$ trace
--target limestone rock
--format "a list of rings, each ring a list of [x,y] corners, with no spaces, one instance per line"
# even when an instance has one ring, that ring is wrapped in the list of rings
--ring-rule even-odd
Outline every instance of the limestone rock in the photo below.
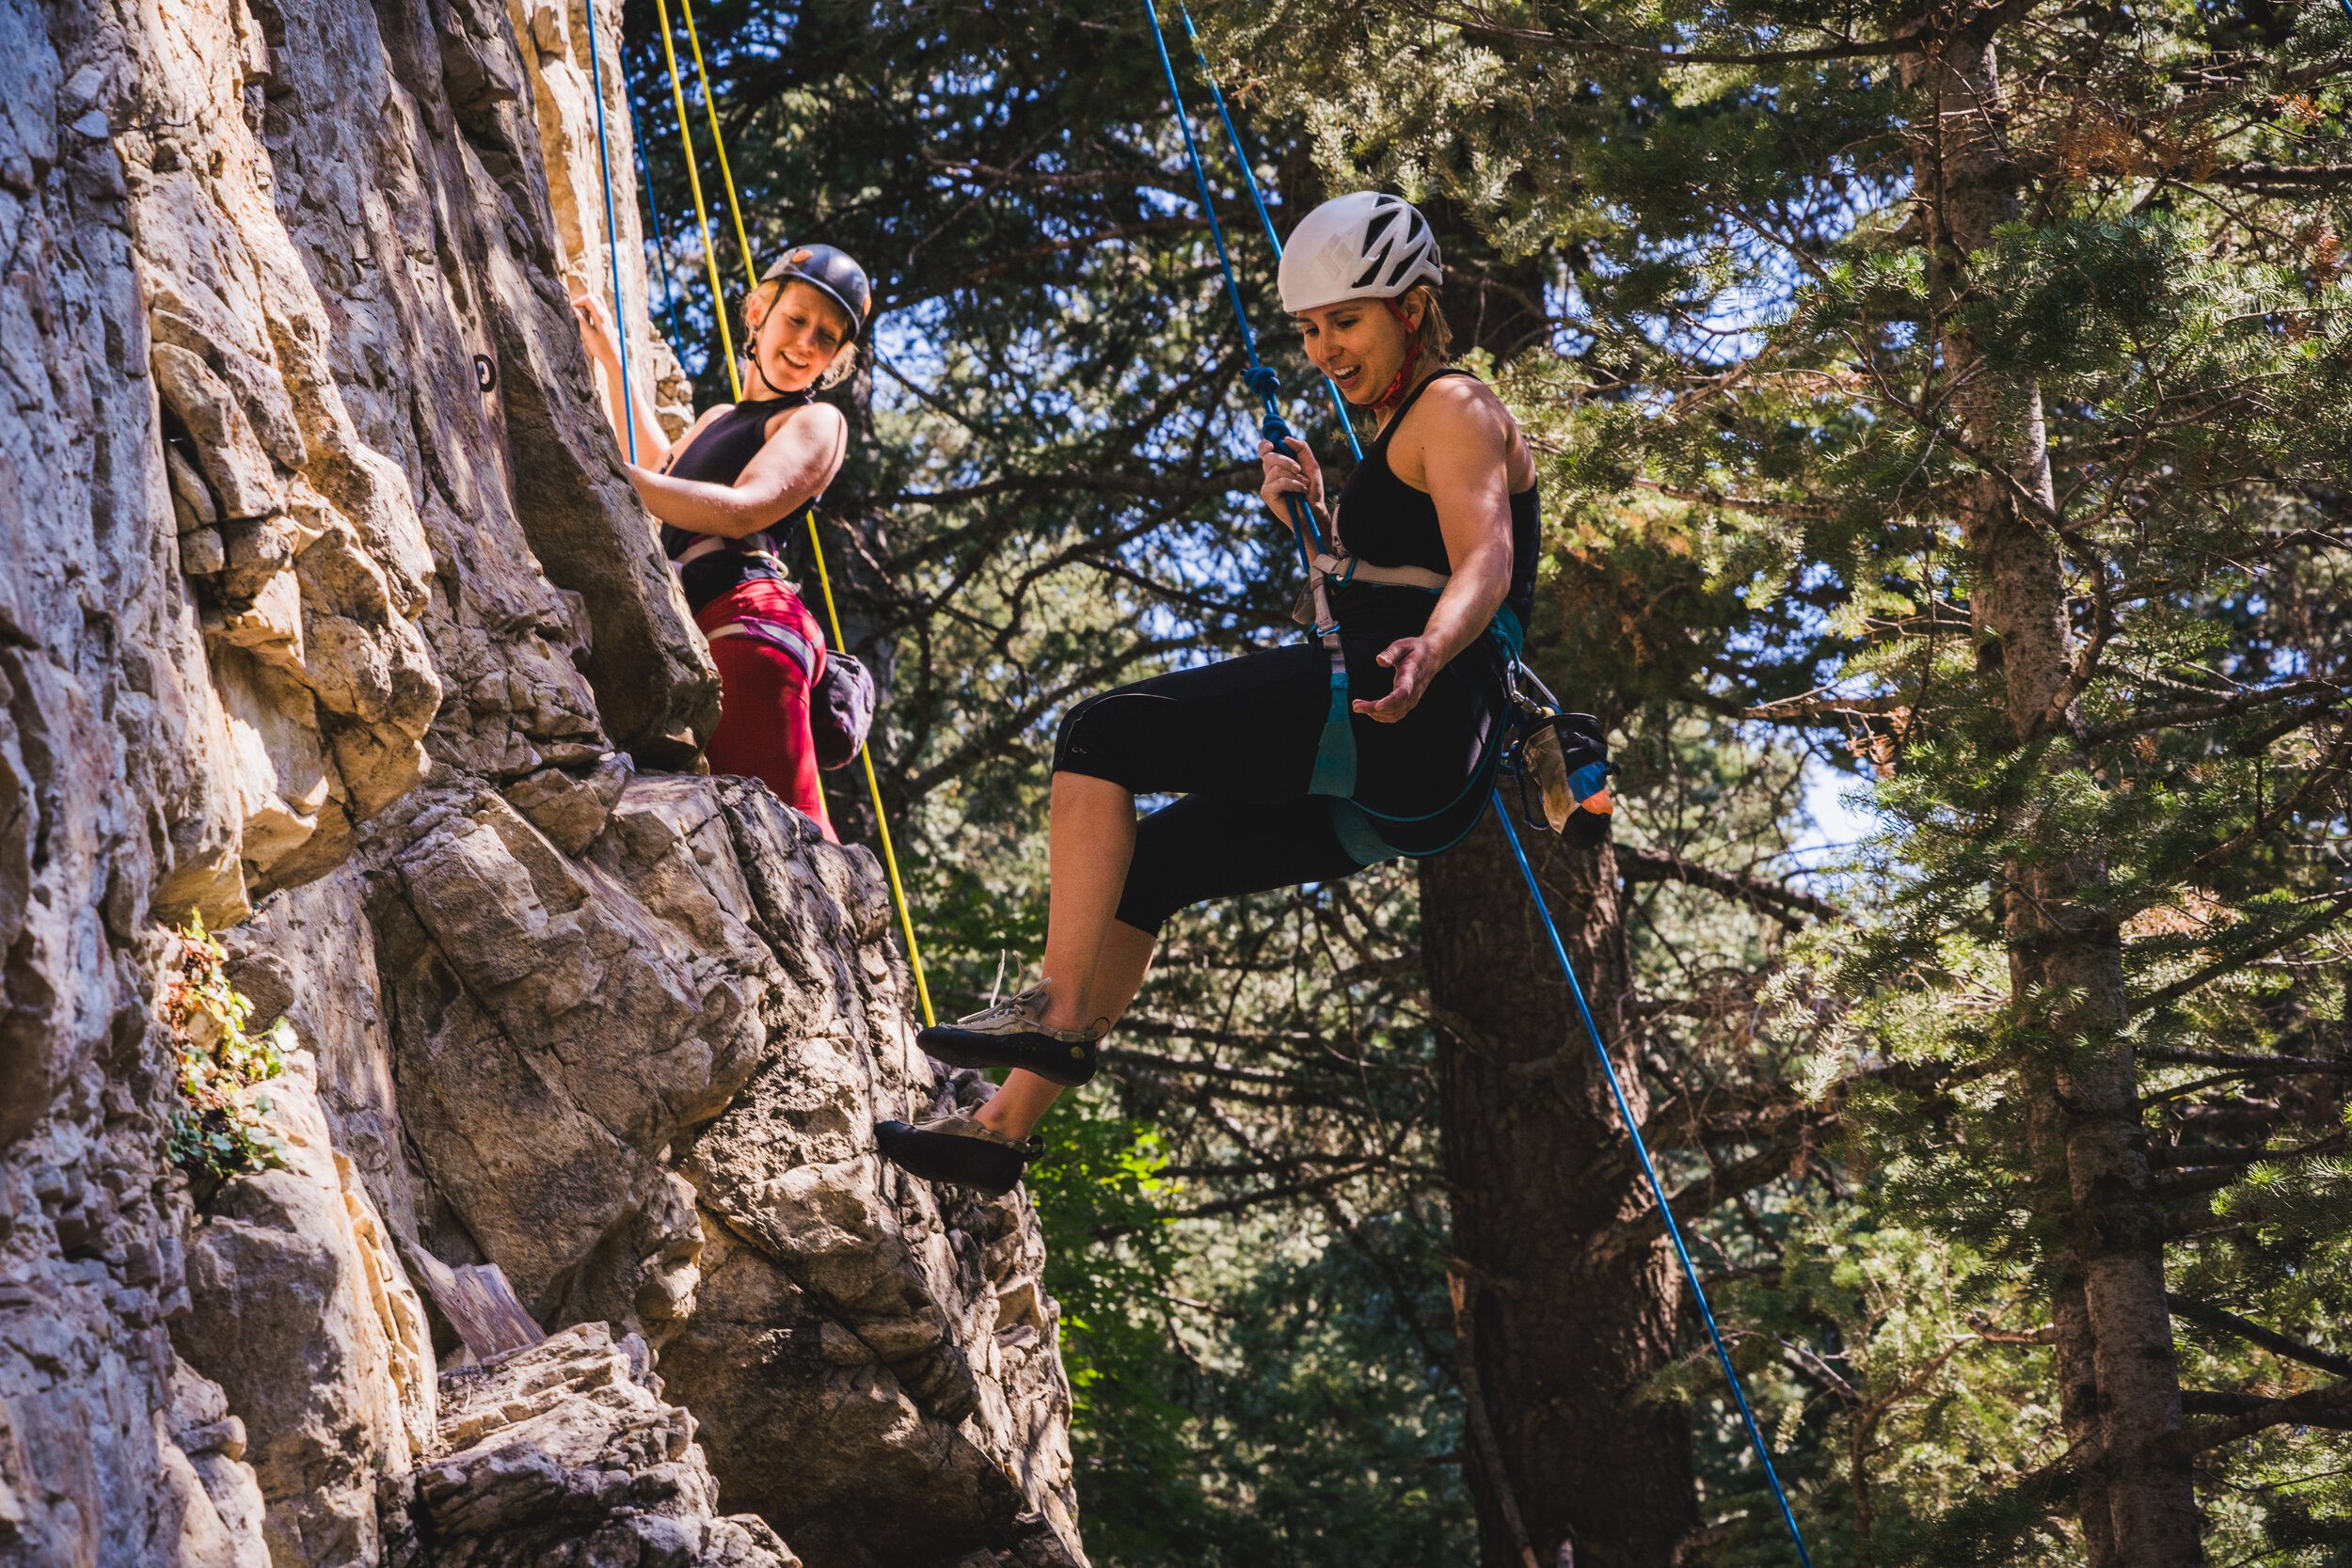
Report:
[[[629,759],[617,755],[604,759],[584,777],[564,768],[547,768],[513,783],[501,793],[564,854],[579,856],[601,834],[631,774]]]
[[[481,1254],[501,1265],[541,1322],[628,1315],[640,1262],[671,1252],[680,1216],[659,1156],[680,1130],[715,1114],[754,1069],[763,1044],[756,981],[647,906],[638,883],[652,868],[623,855],[610,865],[568,860],[502,798],[485,790],[418,797],[391,844],[371,909],[393,1018],[405,1131],[423,1166]],[[631,816],[631,797],[713,791],[708,780],[643,781],[620,800],[619,816]]]
[[[176,527],[159,436],[111,106],[84,8],[0,0],[0,65],[8,87],[0,125],[0,222],[12,260],[0,274],[0,1554],[20,1561],[130,1566],[176,1560],[187,1476],[156,1416],[167,1403],[171,1359],[162,1323],[182,1285],[170,1184],[158,1168],[155,1112],[168,1077],[147,1025],[160,948],[147,919],[151,901],[181,856],[234,868],[234,822],[188,736],[189,693],[206,683],[201,635],[181,599]]]
[[[821,1008],[772,1015],[770,1061],[723,1115],[695,1138],[681,1162],[708,1212],[696,1309],[663,1354],[671,1386],[695,1410],[727,1493],[775,1523],[818,1568],[948,1561],[973,1548],[1015,1553],[1041,1562],[1081,1564],[1067,1439],[1070,1392],[1056,1346],[1055,1311],[1040,1282],[1043,1253],[1025,1194],[986,1201],[966,1194],[943,1206],[941,1190],[903,1178],[871,1151],[871,1122],[930,1107],[932,1070],[913,1046],[901,983],[887,958],[888,903],[877,878],[819,898],[821,858],[782,850],[786,810],[765,792],[738,788],[725,799],[748,884],[751,925],[789,970],[820,954],[834,961],[795,978]],[[808,1463],[813,1451],[856,1456],[840,1466]],[[961,1075],[962,1093],[984,1093],[976,1075]]]
[[[358,867],[345,867],[326,878],[276,895],[257,910],[252,919],[223,935],[231,982],[251,1002],[255,1022],[285,1019],[314,1060],[317,1093],[338,1160],[344,1161],[400,1248],[417,1243],[420,1209],[429,1201],[405,1151],[390,1043],[365,907],[366,884]]]
[[[854,1562],[859,1520],[905,1544],[909,1568],[1077,1561],[1052,1307],[1038,1289],[1035,1216],[1020,1203],[946,1209],[875,1166],[866,1123],[930,1101],[878,867],[744,782],[677,775],[715,715],[715,677],[615,455],[556,275],[636,236],[597,233],[585,190],[580,9],[536,0],[0,1],[0,232],[10,236],[0,307],[0,1560],[86,1568],[253,1568],[334,1562],[704,1563],[775,1568],[793,1560],[759,1521],[720,1517],[711,1469],[774,1523],[833,1510],[821,1562]],[[314,1053],[273,1091],[290,1165],[230,1180],[200,1213],[162,1156],[176,1079],[156,1005],[169,927],[194,911],[230,937],[258,1025],[284,1012]],[[598,1327],[447,1384],[464,1437],[435,1415],[434,1323],[403,1264],[502,1267],[551,1326],[607,1320],[662,1342],[677,1369],[664,1404],[643,1359]],[[802,1494],[760,1444],[829,1455]],[[628,298],[631,341],[652,346],[641,284]],[[711,1463],[689,1439],[707,1405]]]
[[[437,1455],[387,1497],[392,1540],[386,1568],[565,1568],[610,1563],[652,1568],[799,1568],[799,1561],[768,1525],[753,1515],[718,1516],[718,1489],[693,1439],[693,1418],[659,1397],[643,1340],[615,1340],[606,1324],[585,1323],[528,1350],[446,1378]]]
[[[375,1502],[378,1477],[404,1474],[433,1435],[436,1376],[423,1311],[356,1175],[332,1148],[310,1053],[297,1051],[270,1088],[269,1120],[289,1148],[285,1167],[241,1175],[223,1185],[194,1231],[189,1249],[190,1315],[174,1328],[174,1341],[190,1364],[219,1384],[247,1433],[246,1450],[268,1506],[265,1534],[278,1567],[375,1562],[380,1556]]]
[[[941,1209],[937,1193],[884,1169],[870,1148],[871,1122],[928,1107],[936,1085],[907,1025],[908,976],[891,953],[887,891],[870,854],[833,847],[762,787],[732,780],[639,774],[629,780],[582,856],[566,856],[500,795],[422,793],[403,805],[372,900],[409,1144],[461,1229],[441,1238],[447,1257],[471,1246],[505,1270],[544,1322],[606,1315],[662,1339],[665,1374],[700,1421],[728,1495],[764,1514],[819,1564],[946,1562],[971,1549],[1045,1551],[1041,1561],[1079,1562],[1066,1433],[1069,1407],[1033,1214],[1021,1197]],[[568,790],[550,782],[513,795],[543,814]]]
[[[167,1488],[182,1515],[178,1558],[183,1568],[271,1568],[263,1533],[265,1503],[252,1468],[244,1462],[246,1440],[243,1422],[228,1411],[223,1390],[182,1361],[174,1361],[161,1442]]]
[[[284,484],[230,391],[199,355],[171,343],[155,342],[150,363],[164,402],[194,439],[206,477],[230,517],[260,517],[276,508],[282,497]]]

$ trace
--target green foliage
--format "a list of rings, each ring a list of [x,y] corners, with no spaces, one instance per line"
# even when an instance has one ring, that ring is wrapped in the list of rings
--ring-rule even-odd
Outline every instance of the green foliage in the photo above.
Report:
[[[1808,930],[1695,882],[1631,879],[1623,893],[1653,1134],[1677,1181],[1749,1173],[1690,1223],[1822,1564],[2080,1560],[2051,1354],[2048,1262],[2063,1219],[2029,1153],[2044,1080],[2118,1039],[2132,1047],[2172,1289],[2328,1349],[2352,1308],[2343,1158],[2347,942],[2344,852],[2352,333],[2341,177],[2351,31],[2328,6],[2044,7],[2001,30],[2014,203],[1973,256],[1933,247],[1936,191],[1914,162],[1933,116],[1915,57],[1840,51],[1950,10],[1891,3],[1499,5],[1454,16],[1327,0],[1196,7],[1286,224],[1323,191],[1380,182],[1430,204],[1487,368],[1538,447],[1548,526],[1534,657],[1551,685],[1609,719],[1626,744],[1619,835],[1634,848],[1777,884],[1824,777],[1861,782],[1881,831],[1806,883],[1841,906]],[[720,1],[702,13],[756,245],[825,237],[872,264],[885,309],[853,459],[826,513],[857,545],[841,572],[854,635],[892,680],[877,746],[945,1006],[980,993],[1039,945],[1045,768],[1055,717],[1088,690],[1279,638],[1292,567],[1254,506],[1237,344],[1135,8],[777,8]],[[1393,870],[1191,915],[1172,926],[1114,1073],[1056,1113],[1039,1192],[1081,1406],[1076,1440],[1090,1546],[1105,1563],[1422,1563],[1469,1556],[1447,1328],[1434,1063],[1411,874]],[[2056,515],[2020,515],[2048,547],[2080,679],[2061,717],[2022,738],[1969,518],[1994,476],[1953,410],[1982,387],[2039,412]],[[2339,1436],[2286,1429],[2200,1457],[2212,1560],[2319,1564],[2343,1532],[2346,1462]],[[1763,1562],[1784,1552],[1705,1346],[1690,1330],[1657,1392],[1692,1411],[1708,1522],[1693,1562]],[[2075,913],[2112,941],[2121,997],[2031,977],[2010,920],[2026,878],[2081,868]],[[2201,1330],[2180,1337],[2184,1382],[2216,1397],[2311,1387],[2318,1371]],[[1212,174],[1270,359],[1304,382],[1244,199],[1214,147]],[[686,210],[667,107],[640,74],[641,127],[671,214]],[[652,8],[628,8],[642,74]]]
[[[1091,1388],[1122,1365],[1135,1365],[1148,1349],[1165,1344],[1165,1325],[1137,1319],[1127,1310],[1136,1302],[1167,1289],[1171,1265],[1162,1206],[1174,1186],[1158,1176],[1168,1164],[1159,1132],[1148,1124],[1104,1114],[1099,1106],[1082,1101],[1067,1119],[1056,1122],[1057,1136],[1025,1181],[1044,1218],[1057,1233],[1103,1238],[1104,1245],[1056,1251],[1049,1257],[1047,1281],[1062,1308],[1064,1354],[1080,1410],[1092,1410]]]
[[[224,950],[195,916],[176,935],[176,949],[164,1000],[163,1022],[173,1045],[179,1102],[171,1108],[165,1157],[184,1171],[215,1179],[284,1164],[286,1145],[266,1122],[271,1101],[257,1086],[280,1074],[285,1053],[294,1047],[291,1027],[282,1018],[258,1036],[246,1033],[252,1006],[227,980]]]

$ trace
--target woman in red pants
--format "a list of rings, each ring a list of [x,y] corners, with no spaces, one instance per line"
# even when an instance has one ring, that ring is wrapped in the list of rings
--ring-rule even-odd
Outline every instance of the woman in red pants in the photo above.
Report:
[[[665,437],[642,383],[632,385],[628,409],[640,463],[624,466],[645,505],[661,524],[660,538],[722,677],[722,718],[706,749],[713,771],[760,778],[786,802],[809,816],[836,842],[821,795],[810,726],[809,697],[824,669],[825,644],[819,626],[785,578],[776,553],[778,536],[800,526],[843,463],[849,431],[840,411],[813,398],[849,374],[872,297],[866,276],[850,257],[830,245],[795,246],[769,269],[743,307],[744,384],[758,394],[707,410],[675,446]],[[620,362],[609,314],[576,275],[570,287],[585,346],[606,382],[609,409],[620,410]]]

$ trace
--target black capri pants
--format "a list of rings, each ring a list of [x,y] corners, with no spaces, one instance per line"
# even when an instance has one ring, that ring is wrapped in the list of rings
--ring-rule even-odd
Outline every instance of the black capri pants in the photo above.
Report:
[[[1171,913],[1202,901],[1347,877],[1365,864],[1343,845],[1332,819],[1332,800],[1308,793],[1329,702],[1329,660],[1322,645],[1307,642],[1152,678],[1085,699],[1065,715],[1056,751],[1054,770],[1104,779],[1139,795],[1175,793],[1183,798],[1144,816],[1117,914],[1119,921],[1155,935]],[[1467,787],[1476,779],[1502,709],[1502,663],[1494,645],[1483,639],[1442,669],[1411,712],[1394,723],[1350,716],[1359,756],[1355,801],[1383,817],[1417,820],[1379,823],[1381,836],[1403,854],[1453,842],[1484,804],[1483,793]],[[1353,699],[1378,700],[1391,689],[1392,673],[1375,660],[1390,641],[1343,636]]]

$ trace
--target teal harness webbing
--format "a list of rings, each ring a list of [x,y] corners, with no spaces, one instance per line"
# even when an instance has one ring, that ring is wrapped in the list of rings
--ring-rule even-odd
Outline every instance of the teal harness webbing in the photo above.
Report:
[[[1425,820],[1454,809],[1476,788],[1486,788],[1584,1027],[1735,1399],[1749,1441],[1759,1462],[1803,1568],[1812,1568],[1809,1553],[1662,1185],[1527,855],[1493,781],[1506,745],[1501,733],[1491,736],[1465,790],[1438,812],[1417,817],[1384,816],[1353,801],[1356,758],[1344,661],[1324,594],[1325,574],[1314,562],[1322,542],[1299,498],[1291,498],[1293,520],[1315,597],[1315,633],[1332,654],[1332,697],[1310,791],[1331,798],[1333,825],[1344,847],[1364,865],[1396,856],[1374,824]],[[1244,380],[1264,402],[1266,437],[1286,451],[1290,432],[1276,407],[1274,373],[1262,364],[1165,40],[1153,0],[1143,3],[1169,87],[1204,214],[1209,222],[1249,363]],[[1270,240],[1274,233],[1247,156],[1187,13],[1185,24]],[[1523,648],[1524,628],[1506,604],[1487,629],[1516,661]],[[1353,447],[1357,442],[1334,387],[1333,395]],[[1506,730],[1508,714],[1498,716],[1497,732]],[[2352,0],[2340,1],[2352,15]]]

